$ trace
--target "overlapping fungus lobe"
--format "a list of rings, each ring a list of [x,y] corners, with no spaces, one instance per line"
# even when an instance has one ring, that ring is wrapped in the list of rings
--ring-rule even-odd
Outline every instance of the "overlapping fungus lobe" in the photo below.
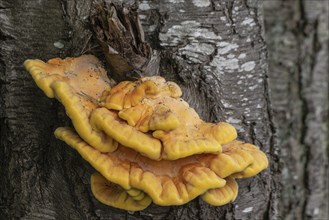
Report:
[[[122,209],[135,211],[145,209],[151,202],[163,206],[184,204],[199,196],[208,203],[217,206],[226,204],[237,198],[238,186],[235,179],[251,177],[260,172],[268,166],[268,161],[266,155],[253,145],[236,140],[237,133],[234,127],[227,123],[221,122],[216,124],[204,122],[192,108],[185,101],[180,98],[182,94],[179,86],[160,77],[144,77],[134,82],[125,80],[112,88],[109,85],[110,80],[96,57],[89,55],[85,55],[77,58],[53,59],[45,63],[39,60],[27,60],[24,64],[37,84],[49,98],[57,98],[64,106],[67,114],[72,121],[74,128],[59,127],[55,132],[56,137],[64,141],[74,149],[100,173],[93,174],[91,180],[92,192],[99,201],[105,204]]]
[[[226,123],[221,123],[217,124],[207,123],[201,120],[195,110],[189,107],[188,103],[180,99],[181,91],[177,84],[166,82],[162,77],[149,77],[141,79],[135,83],[123,82],[112,88],[115,92],[105,92],[102,97],[103,103],[102,105],[109,109],[108,114],[112,110],[118,110],[118,116],[129,124],[129,134],[133,135],[146,136],[137,140],[136,144],[148,139],[148,134],[144,133],[151,131],[153,132],[152,136],[161,141],[162,154],[157,158],[161,159],[174,160],[196,154],[203,153],[217,153],[221,152],[221,145],[226,143],[235,139],[237,135],[236,130],[230,125]],[[139,152],[143,150],[142,154],[156,160],[156,158],[147,154],[148,150],[139,148]],[[104,132],[111,136],[116,135],[117,130],[113,129],[113,131]],[[124,145],[136,149],[135,145],[120,142]],[[157,148],[153,146],[149,146],[150,149]],[[109,126],[104,126],[104,131]],[[147,92],[151,86],[151,92]],[[106,111],[102,110],[105,116]],[[133,131],[131,127],[136,128]],[[129,101],[128,105],[124,104]]]

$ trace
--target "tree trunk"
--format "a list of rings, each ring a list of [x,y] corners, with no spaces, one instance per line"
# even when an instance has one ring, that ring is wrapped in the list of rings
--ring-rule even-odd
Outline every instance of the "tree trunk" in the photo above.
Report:
[[[22,65],[25,59],[34,58],[45,60],[55,57],[77,56],[86,53],[97,54],[101,60],[105,60],[92,34],[89,19],[92,0],[41,0],[37,1],[19,0],[1,0],[0,5],[0,72],[1,104],[0,121],[1,128],[0,145],[0,219],[281,219],[328,217],[328,204],[324,201],[328,194],[326,175],[328,174],[328,79],[326,62],[328,45],[320,27],[327,22],[315,17],[329,12],[305,12],[307,8],[289,8],[288,12],[276,9],[276,13],[297,13],[294,21],[298,29],[288,29],[295,38],[291,41],[289,33],[284,32],[293,44],[291,49],[289,59],[282,60],[289,65],[278,74],[277,58],[270,62],[270,74],[268,74],[267,52],[265,44],[262,5],[258,0],[234,0],[228,1],[194,0],[190,1],[178,0],[144,0],[139,3],[140,17],[148,40],[154,49],[159,50],[161,58],[160,74],[168,80],[177,82],[183,89],[184,99],[194,107],[203,119],[211,122],[226,121],[234,125],[238,130],[240,139],[257,144],[270,158],[270,167],[256,177],[239,181],[239,196],[234,203],[221,207],[209,206],[198,198],[183,206],[160,207],[154,204],[140,212],[128,212],[103,205],[94,198],[90,190],[89,178],[93,170],[74,150],[54,138],[53,132],[56,128],[70,123],[63,108],[56,100],[48,99],[37,87]],[[273,33],[285,43],[286,35],[276,32],[272,24],[285,25],[270,9],[278,6],[266,2],[266,12],[270,14],[269,33]],[[270,54],[275,58],[280,51],[273,36],[268,35],[270,48],[274,47]],[[272,115],[271,101],[275,111]],[[304,23],[300,26],[300,15]],[[269,97],[269,87],[273,91]],[[293,6],[295,1],[286,4]],[[279,79],[285,87],[281,88]],[[297,15],[302,9],[304,14]],[[291,103],[295,99],[300,102]],[[274,139],[275,131],[278,138]]]
[[[329,172],[328,168],[329,146],[328,116],[329,110],[328,104],[329,100],[328,94],[329,78],[328,74],[329,6],[328,1],[290,0],[265,1],[266,30],[269,53],[269,82],[277,136],[277,144],[281,149],[280,155],[281,185],[282,189],[279,207],[279,215],[286,219],[329,219]]]

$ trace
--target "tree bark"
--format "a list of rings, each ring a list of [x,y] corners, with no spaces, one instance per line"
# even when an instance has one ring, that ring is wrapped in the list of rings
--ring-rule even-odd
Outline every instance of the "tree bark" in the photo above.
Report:
[[[287,103],[280,105],[275,88],[280,88],[275,63],[270,63],[270,75],[268,71],[267,55],[264,33],[262,2],[257,0],[233,0],[229,1],[201,0],[186,1],[182,0],[144,0],[139,2],[139,13],[148,41],[161,55],[160,74],[168,80],[174,81],[182,87],[184,99],[198,112],[203,119],[211,122],[226,121],[237,127],[240,139],[257,144],[270,158],[270,167],[256,177],[239,181],[239,196],[234,203],[221,207],[209,206],[198,198],[183,206],[160,207],[154,204],[140,212],[128,212],[103,205],[92,196],[88,179],[94,170],[74,150],[54,138],[53,132],[57,127],[70,124],[63,108],[56,100],[48,99],[37,87],[22,65],[25,59],[34,58],[45,60],[54,57],[78,56],[87,53],[95,54],[106,63],[91,31],[89,17],[92,0],[41,0],[37,1],[19,0],[0,0],[0,73],[1,103],[0,122],[1,128],[0,145],[0,219],[278,219],[287,217],[300,219],[327,216],[328,204],[317,199],[328,197],[325,178],[328,172],[328,110],[328,77],[323,71],[327,70],[323,56],[327,45],[318,26],[310,26],[313,34],[304,36],[297,32],[299,43],[293,47],[309,52],[303,45],[315,46],[314,51],[306,56],[310,62],[302,63],[302,55],[297,51],[293,50],[298,68],[292,76],[286,76],[284,83],[295,85],[293,92],[286,95],[287,90],[280,91]],[[297,123],[289,126],[282,123],[287,112],[293,115]],[[288,101],[297,97],[300,103],[297,107]],[[275,6],[266,3],[267,14]],[[312,11],[309,20],[311,24],[316,20]],[[269,35],[270,49],[275,45]],[[270,17],[274,23],[279,21],[274,15]],[[297,172],[298,180],[289,172]],[[316,48],[318,44],[312,41],[320,42],[321,48]],[[290,193],[294,186],[297,193]],[[302,197],[302,204],[295,202]],[[311,71],[313,81],[308,78]],[[269,87],[273,91],[269,97]],[[279,52],[273,50],[272,56]],[[301,194],[298,187],[304,189]],[[320,194],[320,189],[327,194]],[[271,107],[273,101],[274,115]],[[303,165],[298,164],[302,158]]]
[[[329,146],[328,140],[329,136],[328,127],[329,123],[328,118],[329,109],[328,105],[329,83],[328,69],[329,11],[329,5],[327,1],[290,0],[286,1],[265,1],[266,35],[269,51],[269,82],[271,93],[271,100],[273,108],[277,139],[277,145],[281,148],[280,155],[281,185],[282,189],[279,207],[279,215],[284,219],[329,219],[329,172],[328,168]]]

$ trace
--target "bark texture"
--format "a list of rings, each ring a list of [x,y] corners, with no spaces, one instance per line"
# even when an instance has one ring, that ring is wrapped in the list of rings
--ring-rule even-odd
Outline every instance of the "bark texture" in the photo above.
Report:
[[[271,99],[273,107],[275,127],[277,128],[277,144],[280,148],[280,155],[281,185],[282,189],[279,210],[279,216],[283,219],[329,219],[329,206],[328,202],[329,190],[329,178],[328,163],[329,147],[328,143],[329,133],[328,128],[329,122],[328,91],[329,79],[328,71],[329,9],[328,1],[289,0],[291,1],[265,1],[266,35],[269,51],[269,81],[271,92]]]
[[[198,112],[205,121],[227,121],[238,129],[240,139],[257,144],[270,158],[270,168],[254,178],[239,181],[240,191],[236,202],[222,207],[212,207],[197,198],[184,206],[164,207],[152,205],[144,211],[132,213],[105,206],[95,200],[90,191],[89,177],[93,170],[80,156],[69,147],[54,138],[53,132],[56,127],[70,124],[62,107],[54,100],[48,99],[37,87],[22,65],[23,61],[28,58],[48,59],[54,57],[78,56],[84,53],[93,53],[103,59],[100,49],[92,35],[89,18],[92,0],[41,0],[37,1],[19,0],[2,0],[0,4],[0,73],[1,103],[0,121],[1,125],[0,148],[0,219],[280,219],[289,216],[301,219],[309,217],[316,207],[325,210],[325,203],[317,199],[326,198],[316,190],[325,189],[325,176],[328,171],[328,128],[328,76],[322,72],[327,68],[322,57],[325,52],[325,46],[314,50],[317,59],[313,59],[309,50],[298,43],[292,53],[297,56],[292,65],[300,64],[293,74],[287,73],[284,84],[293,83],[295,90],[286,95],[286,89],[279,90],[285,99],[296,97],[299,101],[298,109],[289,100],[279,106],[279,97],[275,97],[276,79],[281,78],[273,72],[269,75],[275,111],[273,116],[270,103],[267,66],[262,7],[262,2],[257,0],[229,0],[225,1],[197,0],[144,0],[139,2],[139,14],[149,42],[161,55],[160,74],[169,80],[177,82],[183,89],[184,97]],[[299,42],[317,48],[316,44],[311,43],[314,39],[322,45],[327,45],[321,34],[319,26],[310,25],[312,34],[304,36],[297,33]],[[284,114],[277,111],[277,106],[293,115],[298,124],[283,126]],[[298,177],[293,186],[281,185],[295,177],[288,172],[298,172]],[[307,21],[313,24],[317,17],[311,11]],[[301,62],[303,57],[297,49],[303,49],[309,62]],[[274,120],[277,125],[278,142],[274,140]],[[296,188],[296,193],[291,192],[292,187],[302,187],[303,192]],[[292,143],[281,142],[291,136]],[[315,178],[316,172],[322,177],[322,182]],[[272,15],[273,22],[282,22]],[[320,210],[317,216],[327,216]],[[303,204],[295,203],[300,197]],[[314,170],[316,164],[322,168]],[[302,114],[295,117],[295,111]],[[271,48],[276,45],[270,41]],[[284,133],[294,131],[293,135]],[[276,6],[267,4],[267,8]],[[302,147],[304,154],[298,151]],[[321,184],[314,187],[310,184]],[[297,181],[303,181],[303,186]]]

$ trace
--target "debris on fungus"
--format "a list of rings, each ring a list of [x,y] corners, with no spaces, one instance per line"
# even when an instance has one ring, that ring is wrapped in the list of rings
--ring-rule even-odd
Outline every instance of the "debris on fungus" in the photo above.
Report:
[[[56,98],[63,104],[68,115],[72,121],[74,128],[62,127],[56,129],[55,136],[65,142],[73,148],[99,172],[92,175],[91,182],[92,192],[99,201],[107,205],[131,211],[136,211],[144,209],[152,202],[160,206],[182,205],[199,196],[207,203],[217,206],[224,205],[232,201],[237,197],[238,185],[235,179],[251,177],[259,173],[269,165],[266,155],[261,151],[256,146],[236,140],[237,136],[236,130],[230,124],[223,122],[215,124],[202,121],[194,110],[181,97],[182,93],[178,85],[172,82],[166,82],[162,77],[144,77],[135,82],[129,81],[122,82],[111,88],[105,71],[95,56],[85,55],[78,58],[52,59],[45,63],[39,60],[27,60],[24,64],[37,84],[49,98]]]

